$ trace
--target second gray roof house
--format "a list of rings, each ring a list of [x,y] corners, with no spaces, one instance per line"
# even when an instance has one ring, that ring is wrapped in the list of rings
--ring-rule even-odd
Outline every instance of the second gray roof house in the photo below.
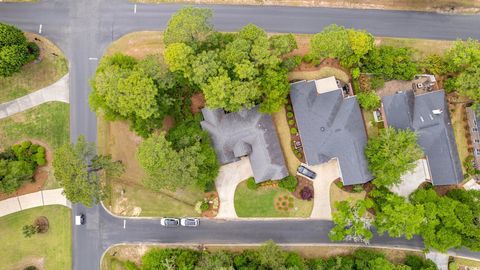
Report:
[[[400,129],[409,129],[416,132],[418,143],[423,150],[427,158],[432,182],[435,185],[444,185],[457,184],[463,180],[463,173],[453,132],[448,111],[448,105],[445,100],[445,94],[443,90],[435,91],[419,95],[415,95],[411,89],[407,91],[402,91],[390,96],[386,96],[382,98],[382,103],[386,125]]]
[[[290,95],[297,124],[305,155],[307,164],[311,165],[315,165],[327,162],[333,158],[337,158],[340,167],[341,175],[344,185],[362,184],[368,182],[374,178],[368,170],[368,166],[364,151],[367,141],[367,136],[362,116],[358,102],[355,96],[352,96],[344,98],[341,89],[334,89],[327,91],[317,92],[315,81],[301,81],[296,83],[291,84],[291,90]]]
[[[252,109],[233,113],[226,113],[221,109],[213,109],[203,108],[202,112],[204,119],[201,123],[202,128],[211,136],[218,160],[222,165],[237,161],[244,156],[249,156],[255,180],[257,183],[269,180],[278,180],[288,176],[288,171],[286,167],[283,153],[279,142],[274,124],[271,115],[259,113],[258,106]]]

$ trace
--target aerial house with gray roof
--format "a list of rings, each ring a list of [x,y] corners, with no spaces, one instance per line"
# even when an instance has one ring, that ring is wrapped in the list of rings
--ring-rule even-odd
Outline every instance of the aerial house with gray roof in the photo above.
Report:
[[[441,90],[416,95],[412,89],[405,91],[400,91],[393,95],[382,97],[382,109],[385,121],[385,125],[399,129],[409,129],[416,132],[418,143],[425,153],[429,171],[430,179],[425,179],[431,181],[433,185],[450,185],[460,183],[464,178],[452,127],[448,111],[448,105],[445,99],[445,92]]]
[[[373,179],[372,175],[369,171],[364,151],[367,141],[367,136],[361,111],[356,97],[344,92],[337,84],[334,77],[313,81],[302,81],[291,84],[290,96],[304,152],[307,165],[316,165],[328,162],[332,159],[337,159],[342,180],[345,185],[363,184]]]
[[[271,115],[259,113],[258,106],[249,110],[245,109],[239,112],[227,113],[222,109],[213,109],[203,108],[202,112],[204,119],[201,123],[202,128],[210,134],[218,160],[222,165],[237,161],[242,157],[249,156],[255,181],[258,183],[270,180],[278,180],[288,176],[288,172],[285,162],[284,157],[273,121]]]

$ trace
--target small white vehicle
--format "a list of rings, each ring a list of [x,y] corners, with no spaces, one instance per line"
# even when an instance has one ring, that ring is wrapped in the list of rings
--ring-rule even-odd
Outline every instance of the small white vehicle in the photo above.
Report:
[[[75,218],[75,225],[84,225],[85,223],[85,215],[83,214],[78,214],[80,215],[76,215]]]
[[[199,219],[195,218],[182,218],[180,222],[181,226],[190,227],[196,227],[198,226],[200,222]]]

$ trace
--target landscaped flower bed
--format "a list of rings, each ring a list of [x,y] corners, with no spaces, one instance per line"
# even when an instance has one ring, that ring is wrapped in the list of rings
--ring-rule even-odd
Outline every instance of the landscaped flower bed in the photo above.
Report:
[[[302,162],[304,163],[305,161],[303,149],[300,136],[298,132],[298,129],[297,124],[295,120],[293,109],[290,99],[289,98],[287,106],[286,107],[286,114],[288,125],[290,129],[291,142],[291,146],[292,150],[297,158]]]

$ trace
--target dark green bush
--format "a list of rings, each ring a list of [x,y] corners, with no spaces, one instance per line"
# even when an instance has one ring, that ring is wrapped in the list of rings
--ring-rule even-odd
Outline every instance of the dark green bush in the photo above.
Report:
[[[291,106],[290,104],[286,106],[286,108],[287,112],[291,112],[293,110],[292,105]]]
[[[287,117],[288,119],[292,119],[294,116],[293,112],[287,112]]]
[[[299,131],[295,128],[291,128],[290,131],[290,132],[292,135],[296,135],[298,132]]]
[[[291,71],[298,67],[301,63],[303,58],[297,55],[286,59],[283,61],[281,66],[285,69],[289,71]]]
[[[290,175],[282,179],[278,182],[279,187],[283,188],[291,192],[294,192],[298,183],[298,181],[295,176]]]
[[[136,264],[131,261],[127,261],[123,263],[123,267],[127,270],[140,270],[140,269]]]
[[[210,205],[209,204],[207,201],[204,201],[200,206],[200,208],[202,212],[205,211],[209,210]]]
[[[258,184],[256,183],[254,178],[252,177],[251,177],[247,179],[247,188],[252,190],[256,190],[258,188]]]
[[[37,59],[39,57],[40,53],[40,49],[38,45],[34,42],[28,42],[27,47],[27,48],[29,52],[29,57],[28,62],[30,62]]]
[[[353,189],[351,190],[355,193],[359,193],[363,191],[364,190],[362,185],[354,185]]]
[[[291,119],[289,121],[288,119],[288,124],[291,125],[291,126],[295,124],[295,120]]]
[[[25,270],[37,270],[39,269],[35,266],[29,266],[25,268],[23,269]]]

